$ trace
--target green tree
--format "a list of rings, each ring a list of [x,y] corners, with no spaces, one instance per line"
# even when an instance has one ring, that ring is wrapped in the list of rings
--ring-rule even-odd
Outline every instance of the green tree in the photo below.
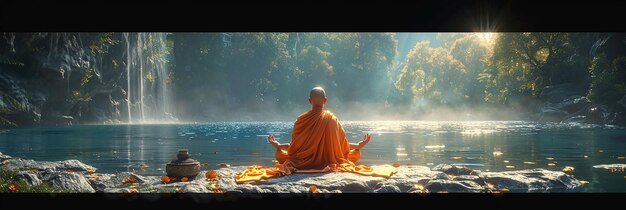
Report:
[[[548,85],[564,83],[573,81],[575,77],[563,76],[568,74],[571,66],[567,61],[574,53],[574,48],[570,45],[568,33],[504,33],[499,35],[496,39],[491,60],[488,68],[480,78],[485,84],[487,91],[485,96],[486,100],[498,103],[505,103],[511,94],[521,94],[537,96],[543,88]]]
[[[429,43],[425,41],[416,44],[407,57],[407,61],[395,83],[398,90],[402,92],[410,91],[417,100],[425,100],[437,104],[456,104],[465,100],[464,87],[465,80],[467,73],[462,63],[457,60],[451,55],[449,50],[442,48],[430,48]]]

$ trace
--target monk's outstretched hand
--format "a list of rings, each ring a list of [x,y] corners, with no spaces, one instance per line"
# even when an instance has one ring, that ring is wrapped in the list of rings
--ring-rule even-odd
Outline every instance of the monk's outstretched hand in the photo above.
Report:
[[[280,142],[279,144],[279,142],[275,140],[275,138],[273,134],[270,134],[268,137],[267,141],[268,139],[268,141],[274,148],[279,149]]]
[[[370,139],[371,139],[371,135],[367,133],[366,133],[363,138],[363,140],[358,143],[358,147],[356,148],[361,149],[363,147],[368,143],[369,143]]]

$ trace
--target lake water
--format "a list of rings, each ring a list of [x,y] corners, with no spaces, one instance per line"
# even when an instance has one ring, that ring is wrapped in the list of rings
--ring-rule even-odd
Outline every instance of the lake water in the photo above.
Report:
[[[372,134],[372,141],[364,148],[360,164],[391,164],[396,161],[402,164],[422,165],[431,167],[441,163],[464,164],[471,168],[486,171],[506,171],[537,168],[561,171],[565,166],[574,166],[572,174],[579,179],[591,182],[573,191],[578,192],[626,192],[626,172],[593,167],[602,164],[626,164],[626,129],[622,127],[582,124],[541,123],[518,121],[453,121],[449,122],[421,121],[380,122],[376,121],[341,121],[350,142],[358,142],[366,132]],[[293,122],[219,122],[215,123],[127,125],[82,125],[55,127],[37,127],[0,130],[0,152],[16,157],[39,160],[54,160],[77,159],[98,168],[99,172],[116,172],[140,170],[139,163],[151,166],[139,174],[152,175],[164,174],[165,164],[174,158],[179,148],[189,149],[191,158],[209,163],[209,168],[219,168],[218,163],[227,163],[234,166],[255,164],[271,166],[275,150],[266,141],[267,135],[271,133],[282,143],[290,141]]]

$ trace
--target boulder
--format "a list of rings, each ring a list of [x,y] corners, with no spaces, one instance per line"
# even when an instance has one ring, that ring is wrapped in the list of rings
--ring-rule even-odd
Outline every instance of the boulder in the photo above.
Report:
[[[95,191],[91,186],[87,179],[81,175],[74,173],[70,173],[63,172],[53,175],[49,181],[49,182],[53,187],[71,192],[94,193]]]
[[[19,173],[15,178],[19,180],[22,180],[29,184],[29,185],[34,186],[39,185],[43,183],[38,177],[37,175],[32,173],[28,173],[22,172],[23,173]]]
[[[565,84],[553,85],[544,87],[539,97],[544,103],[539,109],[539,121],[550,122],[575,121],[580,121],[578,115],[585,116],[585,114],[581,113],[585,108],[590,106],[592,103],[587,97],[583,96],[586,93],[580,88],[568,83]]]
[[[552,103],[559,103],[572,96],[577,96],[586,95],[582,88],[578,87],[571,83],[563,83],[565,84],[560,84],[548,86],[544,87],[542,91],[539,96],[541,100]]]
[[[11,159],[12,157],[8,155],[2,154],[0,151],[0,161],[3,161],[7,159]]]
[[[545,106],[564,111],[568,113],[575,113],[588,106],[591,105],[591,102],[587,97],[583,96],[570,96],[562,101],[556,102],[546,102]]]
[[[542,107],[540,111],[540,116],[539,121],[548,122],[559,122],[563,120],[568,114],[568,112],[559,109],[548,105],[543,107]]]
[[[609,108],[605,105],[591,105],[593,106],[589,106],[586,110],[586,118],[585,122],[587,123],[602,124],[607,123],[609,118],[611,114],[608,109]]]
[[[582,123],[586,122],[586,116],[582,115],[575,115],[573,116],[568,116],[563,120],[561,121],[564,123]]]

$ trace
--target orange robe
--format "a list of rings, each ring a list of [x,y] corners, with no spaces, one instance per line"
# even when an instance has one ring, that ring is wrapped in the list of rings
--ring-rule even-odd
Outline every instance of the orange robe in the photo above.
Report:
[[[279,163],[272,167],[264,167],[256,165],[250,166],[245,170],[239,173],[235,177],[235,182],[240,183],[251,181],[256,181],[273,177],[281,176],[293,173],[309,173],[335,171],[350,172],[372,176],[379,176],[387,178],[396,173],[398,171],[393,168],[374,168],[363,165],[356,165],[355,163],[360,157],[360,150],[351,150],[342,126],[331,112],[320,108],[315,108],[298,116],[294,125],[292,136],[292,140],[287,151],[278,149],[275,155]]]

